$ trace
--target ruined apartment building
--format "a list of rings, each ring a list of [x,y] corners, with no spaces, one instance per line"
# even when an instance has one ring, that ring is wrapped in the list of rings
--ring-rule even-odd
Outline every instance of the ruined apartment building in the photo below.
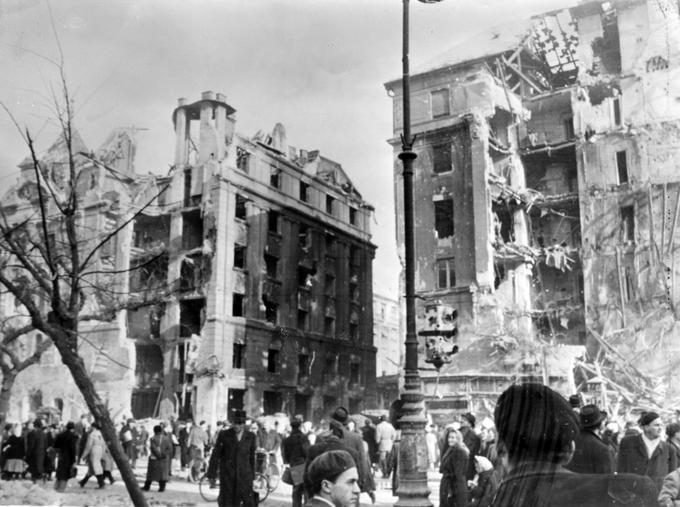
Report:
[[[106,294],[128,294],[142,307],[80,324],[80,352],[112,417],[192,417],[213,422],[227,418],[231,409],[243,408],[252,416],[284,412],[319,421],[340,404],[355,412],[372,405],[375,394],[376,349],[373,345],[372,262],[376,248],[370,241],[369,222],[374,209],[362,199],[340,165],[314,152],[287,147],[283,126],[277,125],[272,134],[246,138],[234,133],[235,111],[221,94],[206,93],[192,105],[181,99],[172,116],[176,134],[175,164],[167,176],[141,175],[134,172],[134,132],[119,129],[90,157],[77,156],[80,186],[78,192],[84,216],[83,238],[101,239],[137,210],[142,212],[97,254],[96,268],[103,273],[83,312],[96,310]],[[25,420],[46,406],[57,410],[66,421],[88,411],[68,372],[52,346],[38,364],[20,373],[12,394],[10,420]],[[34,213],[38,202],[33,166],[29,158],[20,165],[20,180],[3,198],[3,212],[17,220]],[[57,141],[40,159],[52,187],[63,186],[67,156],[63,141]],[[9,294],[2,294],[0,312],[18,326],[27,321]],[[45,337],[36,332],[16,343],[18,356],[25,359]],[[75,152],[91,154],[76,134]],[[57,222],[51,225],[58,244],[60,231]]]
[[[535,377],[569,394],[577,390],[588,399],[607,404],[620,401],[632,408],[673,399],[672,383],[678,361],[678,292],[675,288],[678,213],[680,209],[680,142],[679,19],[677,3],[668,1],[624,0],[617,2],[586,2],[492,29],[450,49],[411,74],[412,123],[415,141],[416,284],[419,324],[424,329],[424,304],[438,300],[459,309],[460,353],[438,373],[422,361],[426,403],[432,414],[471,410],[488,414],[492,402],[510,381]],[[402,128],[402,81],[386,83],[394,102],[394,152],[399,153]],[[403,205],[400,161],[394,165],[398,244],[403,245]]]
[[[340,165],[313,151],[298,150],[287,145],[284,127],[278,123],[271,134],[247,138],[234,133],[235,112],[222,95],[206,92],[193,104],[181,99],[172,116],[176,134],[175,165],[169,176],[158,180],[159,187],[167,185],[162,213],[145,216],[135,222],[131,262],[144,266],[131,282],[131,291],[147,289],[158,283],[176,283],[177,292],[163,304],[129,313],[128,334],[136,342],[138,383],[132,396],[132,413],[137,417],[172,413],[212,421],[226,418],[232,409],[245,409],[252,417],[283,412],[319,421],[340,404],[356,413],[370,403],[375,390],[375,355],[372,325],[372,262],[376,248],[370,241],[369,225],[373,210],[361,197]],[[147,263],[159,250],[165,254]]]

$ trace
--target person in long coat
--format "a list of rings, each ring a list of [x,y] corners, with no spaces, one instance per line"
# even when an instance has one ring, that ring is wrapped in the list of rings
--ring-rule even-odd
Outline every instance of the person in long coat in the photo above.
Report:
[[[284,464],[289,465],[292,484],[292,507],[302,507],[304,488],[304,473],[306,460],[309,448],[309,442],[307,438],[300,429],[301,421],[295,418],[291,423],[291,432],[289,436],[283,439],[282,446],[282,457]]]
[[[481,439],[474,430],[476,419],[472,413],[464,413],[460,419],[460,432],[463,438],[462,441],[463,443],[469,451],[468,468],[466,474],[467,480],[473,480],[475,473],[474,456],[480,455],[481,445]]]
[[[615,472],[615,457],[611,447],[603,442],[600,435],[604,428],[606,421],[606,415],[596,405],[585,405],[580,410],[579,417],[581,429],[575,440],[575,451],[571,460],[564,468],[578,473],[599,474],[609,474]]]
[[[28,470],[34,483],[39,479],[43,479],[45,473],[46,445],[46,436],[43,430],[43,424],[40,419],[36,419],[33,424],[34,429],[29,432],[26,438],[26,455],[25,459],[28,465]]]
[[[163,433],[163,429],[160,425],[156,425],[153,429],[154,434],[149,441],[149,456],[145,483],[142,489],[149,492],[152,482],[159,482],[159,492],[163,492],[169,477],[169,472],[168,463],[171,459],[174,451],[174,447],[171,440]]]
[[[219,472],[220,488],[218,499],[218,507],[255,507],[256,503],[253,490],[253,485],[255,465],[256,436],[250,431],[245,431],[246,415],[243,410],[235,410],[233,425],[228,429],[220,432],[211,455],[207,475],[209,479],[214,480]]]
[[[678,467],[675,452],[671,446],[661,438],[663,427],[659,415],[653,412],[647,412],[642,415],[639,421],[642,430],[642,434],[625,436],[620,442],[617,469],[617,473],[630,473],[649,476],[655,483],[658,489],[661,489],[664,478]]]
[[[95,476],[97,480],[99,489],[104,489],[104,468],[102,462],[105,452],[106,444],[97,423],[92,423],[83,452],[81,456],[81,460],[86,460],[88,465],[88,471],[79,484],[81,488],[85,486],[90,477]]]
[[[68,481],[72,476],[72,470],[77,460],[78,444],[79,438],[75,431],[75,425],[72,421],[68,421],[65,430],[57,435],[54,442],[54,447],[57,452],[57,460],[55,489],[58,491],[64,491],[67,485]]]
[[[22,431],[21,425],[15,424],[12,429],[12,433],[3,443],[2,451],[4,460],[3,469],[8,479],[12,479],[19,478],[24,473],[26,464],[24,460],[25,456],[25,440],[21,437]]]
[[[462,434],[453,428],[449,428],[446,433],[446,444],[440,460],[440,472],[442,475],[440,485],[440,507],[466,507],[467,503],[467,483],[466,476],[468,465],[469,453],[462,444]]]

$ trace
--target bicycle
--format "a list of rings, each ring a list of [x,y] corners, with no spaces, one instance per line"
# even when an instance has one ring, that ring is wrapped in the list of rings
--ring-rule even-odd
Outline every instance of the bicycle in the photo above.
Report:
[[[199,486],[199,493],[204,500],[208,502],[216,502],[219,495],[219,478],[212,480],[208,479],[207,474],[203,474],[198,482]],[[267,477],[263,474],[258,472],[255,475],[253,482],[253,490],[259,503],[263,502],[267,497],[271,491]]]
[[[207,458],[199,457],[194,458],[187,464],[188,471],[187,480],[193,483],[198,483],[206,472],[207,472],[209,464]]]
[[[256,450],[256,477],[258,473],[266,479],[268,494],[274,491],[278,486],[281,477],[281,473],[276,461],[276,456],[274,451]]]

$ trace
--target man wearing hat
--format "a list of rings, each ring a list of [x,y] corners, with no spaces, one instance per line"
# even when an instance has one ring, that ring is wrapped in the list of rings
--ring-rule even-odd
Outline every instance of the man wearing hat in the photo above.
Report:
[[[595,474],[609,474],[615,472],[615,459],[612,448],[603,442],[600,435],[606,424],[606,414],[595,405],[590,404],[582,407],[579,414],[580,426],[580,431],[575,440],[575,449],[573,457],[566,467],[573,472]]]
[[[460,431],[463,437],[463,442],[469,451],[469,456],[466,474],[466,480],[473,480],[476,473],[474,457],[479,455],[481,447],[481,438],[475,433],[474,428],[476,421],[475,416],[471,413],[466,413],[461,416],[460,423]]]
[[[208,479],[215,480],[219,468],[220,488],[218,499],[218,507],[255,507],[256,503],[254,496],[253,487],[255,464],[256,436],[251,432],[245,430],[246,414],[243,410],[234,410],[233,425],[228,429],[220,432],[210,459],[207,475]]]
[[[358,504],[360,492],[357,465],[349,452],[341,450],[331,450],[323,453],[312,460],[308,467],[306,477],[308,490],[312,497],[305,507],[351,507]]]
[[[579,431],[579,422],[572,408],[566,399],[548,387],[537,383],[526,383],[509,386],[500,396],[494,414],[498,435],[499,445],[507,454],[508,471],[495,497],[491,507],[591,507],[635,505],[649,507],[656,506],[657,491],[652,480],[647,477],[630,474],[582,474],[569,471],[563,467],[573,456],[575,439]]]
[[[304,488],[303,480],[306,460],[309,447],[309,442],[307,438],[300,429],[302,421],[295,417],[290,424],[291,428],[291,432],[289,436],[283,439],[282,446],[282,456],[283,462],[289,466],[290,472],[290,477],[293,488],[292,493],[292,507],[301,507],[303,498]]]
[[[663,478],[678,467],[675,453],[668,443],[662,440],[663,424],[658,414],[654,412],[644,412],[638,421],[642,430],[642,434],[625,436],[620,442],[617,469],[618,473],[634,473],[648,476],[653,479],[658,488],[662,486]]]

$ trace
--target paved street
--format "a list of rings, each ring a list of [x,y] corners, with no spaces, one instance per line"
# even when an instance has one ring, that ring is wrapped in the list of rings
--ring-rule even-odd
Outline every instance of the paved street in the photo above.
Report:
[[[97,489],[96,481],[92,478],[84,488],[80,488],[76,480],[71,480],[65,493],[58,494],[53,489],[53,482],[44,485],[33,486],[30,481],[0,482],[0,505],[57,505],[80,506],[125,506],[130,504],[125,487],[118,473],[114,471],[115,483],[111,485],[107,484],[104,490]],[[213,507],[215,503],[206,502],[199,494],[198,485],[188,482],[184,472],[175,472],[173,479],[168,484],[164,493],[157,492],[158,485],[154,484],[151,491],[146,494],[150,504],[156,506],[189,507]],[[289,506],[291,502],[291,486],[280,483],[276,490],[260,505],[264,507],[276,507]],[[398,498],[392,496],[391,481],[376,478],[376,506],[389,506],[394,504]],[[432,471],[429,475],[429,484],[432,491],[430,499],[434,505],[438,505],[438,494],[439,474]],[[135,471],[140,483],[144,481],[146,470],[146,460],[140,460]],[[369,495],[361,494],[361,506],[371,506]],[[79,466],[78,479],[82,478],[86,470],[84,466]]]

